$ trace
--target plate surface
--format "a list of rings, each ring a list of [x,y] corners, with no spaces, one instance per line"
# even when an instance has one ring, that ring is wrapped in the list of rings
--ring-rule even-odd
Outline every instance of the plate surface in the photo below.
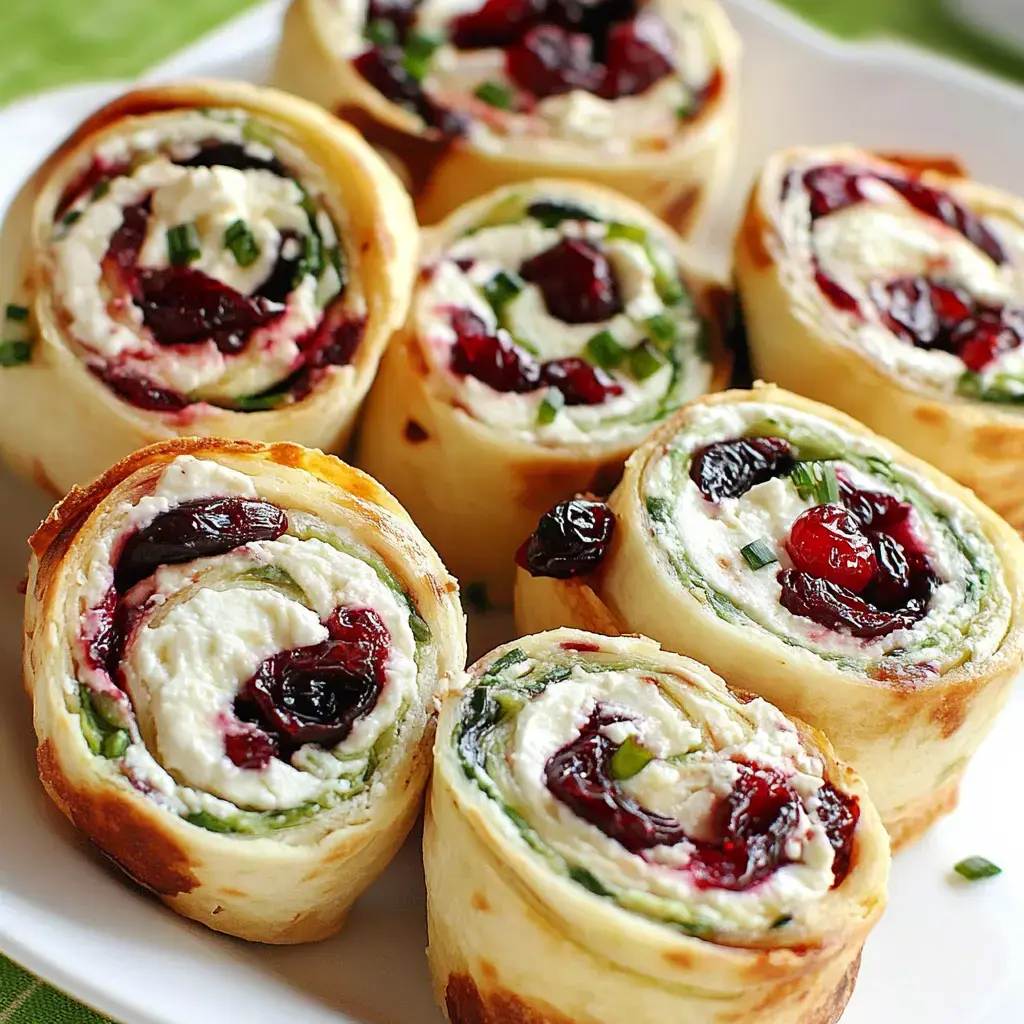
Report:
[[[0,470],[3,528],[0,534],[0,928],[0,949],[72,995],[130,1024],[203,1024],[207,1022],[335,1024],[434,1024],[441,1019],[432,1002],[425,958],[424,894],[417,835],[412,838],[382,878],[356,906],[343,933],[321,944],[294,948],[261,948],[230,940],[179,919],[145,894],[131,889],[74,833],[44,797],[35,775],[30,707],[20,688],[20,597],[16,590],[28,556],[24,540],[49,508],[48,498]],[[1024,730],[1024,693],[1020,688],[967,775],[961,808],[894,863],[891,906],[866,947],[859,985],[843,1020],[847,1024],[915,1021],[933,1024],[1000,1024],[1024,1020],[1024,930],[1024,832],[1015,791],[1020,770],[1014,752]],[[793,143],[847,140],[879,148],[959,152],[980,178],[1018,190],[1024,92],[894,44],[850,45],[832,40],[759,0],[726,0],[746,44],[744,135],[730,203],[707,225],[703,239],[710,258],[722,264],[735,214],[759,162],[774,148]],[[0,111],[4,158],[0,166],[0,208],[47,150],[87,112],[123,88],[112,82],[45,94]],[[204,74],[264,80],[277,36],[281,4],[259,8],[156,69],[152,78]],[[971,887],[950,878],[952,864],[970,854],[984,854],[1006,869],[1000,878]],[[510,623],[500,617],[472,623],[471,638],[476,655],[508,637]]]

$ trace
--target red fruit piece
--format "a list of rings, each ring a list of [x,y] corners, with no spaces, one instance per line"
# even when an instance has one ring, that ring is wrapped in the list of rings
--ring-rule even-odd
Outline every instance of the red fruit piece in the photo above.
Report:
[[[739,498],[754,486],[789,472],[795,461],[791,445],[785,439],[772,437],[736,438],[714,443],[695,449],[690,468],[690,477],[707,501],[718,502],[726,498]]]
[[[856,488],[843,474],[837,474],[839,491],[841,501],[856,519],[863,531],[883,531],[891,534],[905,546],[909,544],[915,550],[919,550],[919,546],[911,531],[910,518],[913,506],[909,503],[900,501],[895,495]]]
[[[826,782],[817,792],[818,804],[817,813],[834,852],[832,889],[842,883],[849,872],[853,839],[860,813],[859,803],[856,797],[848,796],[837,791],[831,784]]]
[[[643,13],[631,21],[614,25],[608,32],[605,56],[606,72],[600,90],[602,96],[611,99],[643,93],[654,84],[672,73],[675,68],[675,59],[673,39],[668,26],[660,16],[652,13]]]
[[[481,318],[468,309],[455,309],[451,315],[451,324],[456,334],[456,342],[451,351],[450,366],[455,374],[474,377],[500,393],[523,393],[535,390],[541,386],[541,369],[528,353],[518,348],[505,331],[492,333]]]
[[[598,405],[608,399],[622,394],[624,389],[603,370],[579,358],[572,357],[545,363],[541,369],[543,382],[558,389],[562,394],[566,405]]]
[[[599,86],[603,73],[601,67],[594,64],[592,57],[592,41],[587,35],[569,32],[555,25],[540,25],[527,32],[520,43],[506,50],[506,68],[511,79],[521,88],[539,98],[565,93],[577,88],[593,92]]]
[[[954,336],[956,353],[970,371],[980,373],[993,361],[1004,353],[1019,347],[1024,339],[1019,331],[1006,322],[999,312],[984,312],[975,319],[962,324]]]
[[[877,567],[875,555],[869,540],[861,531],[855,517],[840,505],[828,504],[814,507],[802,513],[793,523],[787,543],[787,548],[795,566],[802,571],[827,580],[858,594],[870,583]]]
[[[450,39],[455,46],[462,49],[474,49],[492,47],[504,48],[519,41],[527,30],[540,20],[543,7],[543,0],[488,0],[480,9],[463,15],[453,20],[450,27]]]
[[[600,564],[607,550],[615,526],[615,518],[608,506],[602,502],[575,499],[558,504],[542,516],[534,533],[523,543],[516,555],[517,563],[533,576],[565,579],[592,573]]]
[[[839,285],[835,280],[821,270],[817,270],[815,274],[815,281],[819,289],[834,306],[840,310],[860,315],[860,306],[856,298]]]
[[[181,393],[160,387],[145,379],[125,372],[95,367],[90,371],[120,397],[139,408],[155,412],[178,412],[186,408],[190,403],[190,399]]]
[[[811,169],[804,174],[803,182],[805,190],[809,193],[811,217],[816,219],[860,202],[864,199],[861,187],[863,179],[871,176],[861,170],[840,165],[823,165]]]
[[[277,748],[273,738],[254,725],[236,719],[226,724],[224,736],[226,756],[239,768],[250,770],[260,770],[277,754]]]
[[[197,153],[186,159],[175,161],[181,167],[206,167],[223,166],[243,170],[266,170],[280,177],[289,177],[288,171],[276,157],[265,159],[254,156],[241,145],[234,143],[213,142],[201,146]]]
[[[969,295],[961,289],[937,283],[925,278],[896,278],[881,286],[872,286],[872,296],[882,312],[885,325],[896,335],[919,347],[953,351],[952,334],[958,325],[973,315],[973,303]]]
[[[540,287],[549,313],[566,323],[597,323],[605,321],[622,311],[623,305],[617,278],[610,263],[603,253],[590,243],[575,239],[564,239],[551,248],[524,262],[520,268],[520,276]]]

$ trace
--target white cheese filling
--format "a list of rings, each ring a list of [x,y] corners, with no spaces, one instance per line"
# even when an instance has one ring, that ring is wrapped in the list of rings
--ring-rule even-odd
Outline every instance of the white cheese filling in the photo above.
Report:
[[[413,305],[418,338],[430,365],[476,420],[543,444],[616,441],[647,433],[652,419],[671,409],[707,391],[713,368],[696,350],[701,325],[688,303],[668,308],[655,289],[655,269],[643,245],[624,238],[605,239],[609,226],[596,222],[565,221],[556,228],[546,228],[534,219],[525,219],[520,222],[483,228],[452,243],[434,265],[429,280],[418,288]],[[652,316],[666,316],[689,349],[679,381],[668,359],[646,379],[638,380],[628,372],[628,362],[606,371],[624,391],[596,405],[562,405],[547,424],[539,422],[539,411],[553,389],[544,386],[527,393],[500,393],[470,375],[458,376],[451,371],[452,350],[457,338],[450,321],[453,309],[470,309],[492,330],[502,327],[539,362],[585,356],[589,339],[608,330],[622,348],[632,351],[651,336],[645,321]],[[484,295],[484,287],[500,270],[517,274],[522,263],[567,238],[588,240],[606,255],[619,282],[624,311],[600,323],[569,324],[548,312],[540,287],[530,282],[502,308],[501,322]],[[456,261],[474,261],[468,270],[461,269]]]
[[[790,188],[787,198],[778,203],[772,216],[786,252],[776,254],[785,285],[801,304],[815,310],[815,319],[825,318],[838,324],[837,339],[855,346],[893,376],[952,398],[967,365],[955,354],[918,347],[890,331],[871,293],[871,284],[903,277],[921,276],[950,280],[979,300],[996,304],[1024,305],[1024,215],[985,211],[984,220],[1008,256],[1006,264],[998,264],[959,232],[914,208],[885,182],[867,179],[861,188],[867,199],[812,222],[806,193],[801,186]],[[996,378],[1019,378],[1024,390],[1024,351],[1023,347],[999,355],[982,372],[982,386]],[[816,255],[821,271],[857,300],[860,314],[837,308],[815,284],[814,263]],[[801,175],[816,165],[808,162],[786,167],[786,174]],[[891,168],[880,168],[880,173],[891,173]]]
[[[687,474],[677,491],[678,469],[672,451],[652,461],[643,477],[644,498],[661,498],[670,510],[670,523],[654,531],[654,541],[670,555],[679,548],[695,574],[760,626],[820,654],[871,663],[888,654],[942,671],[960,662],[965,644],[978,662],[992,655],[1007,631],[1009,610],[1004,583],[995,555],[969,511],[915,474],[900,470],[948,520],[949,530],[915,507],[911,522],[942,582],[931,597],[926,615],[910,628],[896,630],[877,639],[860,639],[789,612],[780,602],[779,570],[793,567],[785,546],[793,521],[815,501],[800,498],[791,480],[780,477],[752,487],[744,496],[708,503]],[[865,440],[849,436],[805,413],[752,403],[712,405],[693,410],[673,449],[688,452],[702,444],[742,436],[752,424],[769,419],[796,428],[841,451],[885,459],[885,453]],[[990,557],[990,586],[998,612],[981,614],[968,593],[968,579],[975,571],[949,531]],[[858,488],[896,495],[893,484],[839,459],[836,467]],[[759,539],[766,542],[779,561],[754,571],[741,554],[741,548]]]
[[[833,882],[833,848],[815,810],[815,796],[822,783],[823,762],[805,750],[794,727],[777,709],[758,698],[745,705],[695,686],[637,669],[588,672],[577,666],[567,679],[551,684],[519,711],[507,750],[509,802],[526,820],[543,843],[570,865],[584,867],[605,885],[626,891],[641,906],[641,894],[686,906],[702,924],[720,932],[763,932],[784,915],[793,916],[828,892]],[[688,836],[684,841],[635,854],[577,815],[553,795],[545,780],[545,767],[556,753],[577,738],[598,704],[631,719],[603,730],[617,744],[629,734],[653,757],[634,777],[618,783],[625,796],[643,808],[678,820]],[[802,801],[799,817],[785,852],[790,862],[743,892],[698,887],[686,868],[697,849],[694,842],[720,839],[719,809],[732,791],[740,774],[737,759],[777,770]]]

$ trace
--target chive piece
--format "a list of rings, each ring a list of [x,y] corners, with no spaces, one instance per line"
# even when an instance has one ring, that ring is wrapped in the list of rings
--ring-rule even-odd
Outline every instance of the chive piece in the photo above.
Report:
[[[218,818],[206,811],[202,810],[189,816],[184,819],[187,823],[216,833],[232,833],[236,831],[231,822],[226,819]]]
[[[375,45],[380,47],[394,45],[397,41],[396,25],[392,22],[382,19],[375,19],[368,22],[364,29],[364,37]]]
[[[443,44],[443,38],[437,35],[420,32],[412,32],[406,42],[402,62],[404,69],[419,83],[425,78],[429,68],[429,64],[434,53]]]
[[[501,712],[499,721],[504,720],[517,714],[522,710],[526,703],[525,699],[514,694],[499,691],[492,695],[498,706]]]
[[[552,423],[561,409],[565,404],[564,394],[556,388],[550,388],[546,396],[538,408],[537,421],[538,425],[543,426]]]
[[[655,348],[647,342],[644,342],[629,352],[628,361],[629,369],[633,377],[639,381],[644,381],[662,368],[665,364],[664,360]]]
[[[596,895],[604,897],[611,895],[609,891],[591,872],[584,868],[574,866],[569,868],[568,872],[569,876],[573,881],[587,889]]]
[[[522,291],[525,286],[525,281],[516,273],[503,270],[499,270],[484,286],[483,290],[486,299],[496,313],[500,315],[504,307]]]
[[[539,221],[546,228],[552,228],[556,227],[565,221],[599,222],[601,218],[588,208],[572,202],[559,199],[542,199],[530,203],[526,211],[528,216]]]
[[[631,735],[616,749],[609,762],[609,773],[612,779],[619,780],[624,780],[634,777],[653,759],[653,755],[639,744],[635,737]]]
[[[790,477],[800,497],[805,500],[813,499],[817,505],[839,503],[839,495],[838,482],[833,463],[824,461],[797,462],[790,473]]]
[[[198,232],[194,224],[190,223],[183,223],[167,229],[166,238],[169,262],[174,266],[183,266],[196,261],[201,256],[200,243]]]
[[[6,320],[19,322],[27,320],[29,315],[29,308],[14,304],[7,304],[6,309]]]
[[[772,923],[771,928],[775,929],[783,927],[793,921],[792,915],[784,914],[780,916]]]
[[[111,183],[109,178],[103,178],[95,185],[91,193],[91,199],[96,200],[102,198],[110,192]]]
[[[755,571],[778,561],[777,557],[771,547],[762,539],[758,539],[742,547],[740,552],[751,569]]]
[[[260,256],[261,250],[248,224],[240,219],[233,222],[226,230],[224,236],[224,246],[232,252],[238,265],[243,268],[251,266]]]
[[[487,612],[493,607],[490,601],[487,593],[486,584],[482,582],[476,581],[468,584],[465,592],[466,600],[472,609],[478,612]]]
[[[514,97],[511,89],[499,83],[491,81],[485,81],[478,86],[474,94],[477,98],[495,108],[505,110],[513,109]]]
[[[678,105],[676,109],[676,115],[679,120],[688,120],[693,116],[696,110],[696,105],[692,97]]]
[[[497,659],[490,665],[487,671],[489,675],[498,673],[505,669],[528,659],[525,651],[520,648],[513,648]]]
[[[265,124],[253,118],[247,118],[241,126],[242,135],[246,140],[272,149],[276,140],[273,131]]]
[[[636,225],[619,222],[613,222],[608,225],[606,236],[606,240],[612,240],[621,239],[643,244],[646,242],[647,237],[645,229]]]
[[[82,215],[82,211],[72,210],[64,215],[60,223],[65,227],[71,227]]]
[[[586,353],[593,362],[603,369],[611,369],[621,364],[626,356],[627,351],[617,340],[611,330],[604,330],[590,338],[586,346]]]
[[[239,397],[233,400],[232,407],[235,411],[250,412],[269,410],[277,407],[287,398],[287,392],[280,391],[270,393]]]
[[[667,522],[671,517],[671,511],[669,502],[665,499],[657,497],[648,497],[646,500],[646,507],[648,515],[652,520],[659,522]]]
[[[80,727],[87,744],[91,752],[96,755],[101,755],[105,735],[105,731],[93,706],[90,692],[84,684],[79,684],[79,713]]]
[[[650,333],[651,339],[658,348],[665,352],[669,351],[676,343],[678,336],[677,324],[665,314],[656,314],[646,319],[645,324]]]
[[[102,747],[102,752],[105,757],[109,759],[115,759],[121,757],[125,752],[129,745],[129,736],[127,731],[123,729],[119,729],[109,734],[104,740]]]
[[[29,362],[31,358],[31,346],[29,342],[8,340],[0,342],[0,367],[11,367]]]
[[[324,255],[322,239],[318,232],[314,230],[303,238],[304,252],[299,264],[300,272],[299,281],[306,273],[318,279],[324,268]]]
[[[954,869],[957,874],[969,881],[975,881],[996,876],[1002,873],[1002,869],[992,862],[983,857],[973,856],[965,859],[956,864]]]
[[[427,643],[431,641],[432,637],[432,633],[429,626],[423,618],[415,611],[411,611],[409,617],[409,625],[415,641],[418,643]]]
[[[829,504],[835,504],[839,503],[840,497],[837,478],[833,462],[826,462],[822,464],[824,503]]]

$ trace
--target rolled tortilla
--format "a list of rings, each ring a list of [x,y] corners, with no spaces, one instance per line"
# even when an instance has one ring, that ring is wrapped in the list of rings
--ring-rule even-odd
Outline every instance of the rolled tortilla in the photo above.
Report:
[[[878,156],[847,145],[786,150],[770,158],[752,194],[735,247],[736,271],[756,373],[789,389],[840,408],[968,486],[1017,528],[1024,527],[1024,481],[1019,471],[1024,438],[1024,201],[969,179],[955,161],[943,158]]]
[[[580,489],[607,494],[619,476],[624,458],[657,423],[688,399],[725,383],[731,363],[722,340],[722,291],[693,270],[692,255],[659,220],[623,197],[584,183],[540,181],[507,188],[473,202],[425,234],[423,265],[409,322],[390,347],[367,405],[355,460],[401,499],[469,594],[497,605],[511,605],[514,551],[548,506]]]
[[[887,837],[863,784],[816,731],[787,718],[765,701],[734,693],[704,665],[660,650],[646,637],[614,638],[565,629],[522,638],[495,650],[471,668],[468,688],[443,699],[424,839],[430,962],[437,997],[451,1024],[499,1024],[512,1020],[714,1024],[749,1021],[761,1024],[837,1022],[854,987],[862,944],[885,906],[889,856]]]
[[[394,174],[356,133],[304,100],[239,82],[197,81],[139,89],[116,100],[85,121],[26,184],[7,216],[0,237],[0,302],[8,317],[0,357],[0,450],[19,472],[58,494],[91,480],[137,447],[181,435],[209,435],[266,441],[287,440],[330,451],[343,449],[390,334],[405,319],[415,268],[418,232],[409,200]]]
[[[260,942],[289,943],[319,939],[340,927],[352,903],[386,866],[416,817],[430,765],[435,695],[463,670],[466,634],[455,582],[397,502],[370,478],[329,456],[289,444],[270,445],[191,438],[160,443],[131,455],[85,490],[72,490],[33,536],[25,622],[24,663],[26,686],[33,700],[40,779],[57,806],[135,881],[155,892],[171,909],[221,932]]]
[[[273,82],[283,88],[312,99],[356,125],[400,170],[414,195],[422,223],[435,223],[466,202],[500,186],[537,177],[583,178],[624,192],[687,234],[703,208],[725,187],[733,161],[737,132],[739,42],[717,0],[646,0],[624,4],[524,3],[520,0],[470,0],[457,6],[429,0],[412,8],[381,3],[340,4],[333,0],[294,0],[286,16]],[[535,79],[530,54],[544,51],[553,65],[572,69]]]
[[[770,386],[706,397],[688,406],[636,451],[609,503],[615,525],[603,553],[570,579],[519,572],[516,601],[518,627],[526,632],[561,622],[586,627],[597,613],[603,628],[656,636],[665,646],[701,659],[738,686],[760,695],[827,734],[838,752],[865,780],[896,848],[911,841],[956,804],[962,773],[1005,701],[1021,662],[1024,603],[1024,545],[1012,529],[964,488],[838,412]],[[535,569],[545,573],[543,551],[532,552]]]

